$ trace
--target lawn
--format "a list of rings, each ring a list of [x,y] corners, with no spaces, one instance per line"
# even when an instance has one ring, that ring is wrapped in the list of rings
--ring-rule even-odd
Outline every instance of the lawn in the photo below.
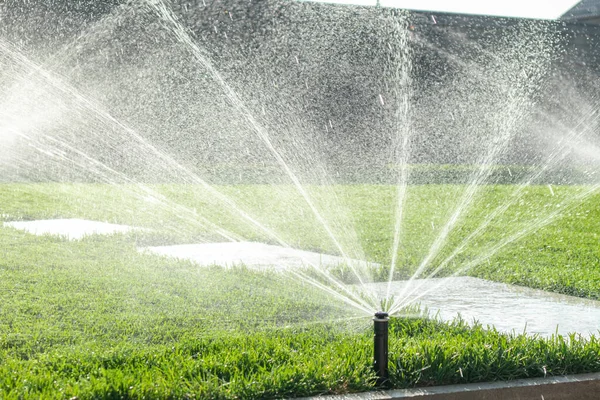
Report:
[[[162,243],[185,243],[220,239],[212,223],[240,237],[276,243],[278,239],[301,248],[336,252],[335,245],[307,207],[289,187],[251,186],[223,186],[216,189],[233,199],[241,210],[224,207],[205,188],[179,185],[127,186],[48,184],[0,184],[0,216],[2,220],[75,217],[142,226],[151,231],[71,242],[55,237],[37,237],[5,227],[0,228],[0,398],[261,398],[370,390],[375,385],[371,365],[372,342],[370,318],[348,308],[309,285],[283,274],[253,271],[240,267],[229,271],[218,266],[208,268],[139,253],[135,246]],[[517,187],[509,185],[483,186],[445,241],[428,272],[447,256],[499,205],[512,203],[439,274],[461,273],[592,298],[600,298],[599,195],[592,195],[575,204],[568,202],[587,188],[574,186],[532,186],[511,197]],[[391,382],[394,387],[511,379],[526,377],[600,371],[600,344],[595,338],[561,337],[546,339],[504,334],[461,323],[445,324],[418,318],[393,318],[390,343]],[[373,261],[388,264],[393,237],[394,188],[383,184],[307,188],[341,244]],[[397,277],[404,277],[416,269],[465,192],[463,185],[411,185],[406,203]],[[523,236],[492,253],[496,244],[542,220],[545,224],[533,235]],[[269,236],[241,216],[240,211],[250,214],[276,234]],[[461,267],[487,253],[490,258],[462,272]],[[562,216],[546,221],[559,208]],[[345,207],[332,201],[334,195]]]

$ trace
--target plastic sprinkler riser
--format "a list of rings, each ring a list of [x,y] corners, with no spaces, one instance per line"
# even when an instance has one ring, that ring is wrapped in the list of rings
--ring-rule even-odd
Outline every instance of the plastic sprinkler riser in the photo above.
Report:
[[[373,365],[377,378],[377,385],[384,385],[388,380],[388,337],[389,315],[382,311],[375,313],[373,320],[374,324],[374,361]]]

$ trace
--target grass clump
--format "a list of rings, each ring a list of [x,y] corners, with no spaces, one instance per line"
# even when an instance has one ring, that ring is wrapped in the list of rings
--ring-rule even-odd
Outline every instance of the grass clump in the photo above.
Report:
[[[187,337],[176,342],[141,346],[122,344],[109,349],[102,346],[82,347],[39,354],[31,360],[11,359],[0,368],[0,375],[6,377],[3,382],[3,391],[6,397],[27,397],[62,398],[69,396],[104,398],[228,398],[270,398],[364,390],[370,387],[371,373],[369,369],[365,346],[360,346],[361,336],[344,334],[338,330],[318,327],[306,331],[285,329],[266,332],[237,333],[195,338]],[[356,365],[357,359],[366,361]]]
[[[600,371],[600,342],[594,337],[586,339],[574,334],[567,336],[555,335],[550,338],[533,337],[522,334],[508,334],[478,325],[470,326],[460,319],[450,323],[441,323],[430,320],[410,320],[394,319],[390,325],[397,339],[391,350],[391,358],[394,362],[392,377],[392,384],[396,387],[405,387],[509,380],[526,378],[552,376]]]
[[[272,328],[266,331],[240,332],[215,332],[211,335],[198,335],[193,332],[175,341],[142,345],[124,342],[110,346],[94,341],[78,346],[58,347],[26,357],[6,356],[6,347],[0,372],[3,398],[62,398],[76,396],[80,398],[120,398],[143,399],[182,398],[230,399],[243,398],[275,398],[356,392],[374,389],[375,378],[370,366],[372,354],[372,334],[368,328],[344,330],[332,324],[320,324],[309,327]],[[470,327],[460,320],[449,324],[421,319],[404,319],[392,318],[391,323],[390,346],[390,385],[395,388],[516,379],[598,371],[600,346],[597,340],[558,336],[548,339],[506,334],[484,329],[480,326]]]

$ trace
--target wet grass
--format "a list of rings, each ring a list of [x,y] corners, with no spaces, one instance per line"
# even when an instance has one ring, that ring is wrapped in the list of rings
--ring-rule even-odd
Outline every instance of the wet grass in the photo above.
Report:
[[[137,253],[137,244],[211,239],[211,231],[189,221],[186,211],[158,207],[154,201],[133,196],[138,192],[97,185],[0,185],[0,216],[3,220],[78,217],[143,226],[161,231],[112,237],[94,237],[72,242],[54,237],[38,237],[0,226],[0,398],[268,398],[372,390],[370,321],[306,285],[284,275],[251,271],[244,269],[200,268],[191,263],[168,260]],[[444,324],[417,318],[393,320],[390,346],[391,380],[394,387],[485,381],[600,371],[600,344],[595,338],[561,337],[546,339],[504,334],[462,323]],[[473,275],[600,299],[598,229],[600,218],[599,196],[591,197],[533,235],[506,246],[487,261],[466,272]],[[457,186],[416,186],[407,205],[405,245],[401,250],[401,275],[414,269],[463,188]],[[346,212],[356,221],[358,239],[371,260],[386,262],[391,241],[393,189],[385,186],[348,186],[339,191],[351,203]],[[283,236],[295,238],[295,246],[331,250],[304,209],[280,205],[270,209],[261,204],[280,201],[285,189],[271,197],[266,187],[231,187],[223,188]],[[445,273],[450,273],[489,247],[498,236],[542,217],[582,188],[558,187],[552,191],[543,186],[530,188],[519,204],[508,209]],[[265,238],[245,224],[236,225],[232,213],[204,199],[201,194],[175,186],[159,186],[152,189],[200,213],[211,214],[218,223],[248,237]],[[495,205],[507,197],[512,187],[489,187],[460,222],[442,257]],[[287,214],[287,224],[276,220]],[[290,220],[297,224],[289,230]]]
[[[572,202],[587,186],[530,186],[515,196],[518,185],[490,185],[483,187],[461,215],[439,253],[421,275],[426,276],[451,254],[497,207],[512,203],[477,236],[469,240],[464,249],[435,275],[464,274],[600,300],[600,195],[595,194],[580,201]],[[277,240],[261,231],[239,215],[238,211],[225,208],[201,187],[178,185],[155,185],[143,191],[137,187],[125,186],[59,184],[5,185],[0,186],[0,219],[82,218],[141,226],[156,230],[138,234],[134,239],[138,245],[147,245],[224,240],[203,223],[202,217],[206,216],[216,225],[247,239],[277,244]],[[395,188],[382,185],[351,185],[332,188],[314,187],[309,190],[323,214],[328,220],[334,234],[351,256],[367,259],[385,265],[377,274],[383,279],[387,279],[393,239]],[[217,187],[246,212],[276,233],[277,237],[294,247],[337,254],[338,250],[305,203],[292,188],[285,186],[238,186]],[[416,270],[458,205],[465,190],[465,185],[417,185],[410,187],[406,202],[396,273],[396,279],[406,278]],[[553,215],[557,210],[561,211],[547,224],[495,251],[494,247],[507,238]],[[462,268],[483,256],[488,256],[466,270]],[[335,195],[339,200],[332,204],[328,201]]]

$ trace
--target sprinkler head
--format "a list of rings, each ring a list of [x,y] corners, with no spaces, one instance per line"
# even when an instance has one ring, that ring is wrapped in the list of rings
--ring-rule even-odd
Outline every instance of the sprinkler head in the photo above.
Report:
[[[377,385],[380,386],[385,385],[388,381],[388,329],[389,317],[388,313],[381,311],[374,313],[374,360],[373,365],[377,378]]]
[[[387,319],[389,318],[389,314],[385,312],[381,311],[379,311],[374,314],[374,319],[378,319],[382,320],[383,319]]]

